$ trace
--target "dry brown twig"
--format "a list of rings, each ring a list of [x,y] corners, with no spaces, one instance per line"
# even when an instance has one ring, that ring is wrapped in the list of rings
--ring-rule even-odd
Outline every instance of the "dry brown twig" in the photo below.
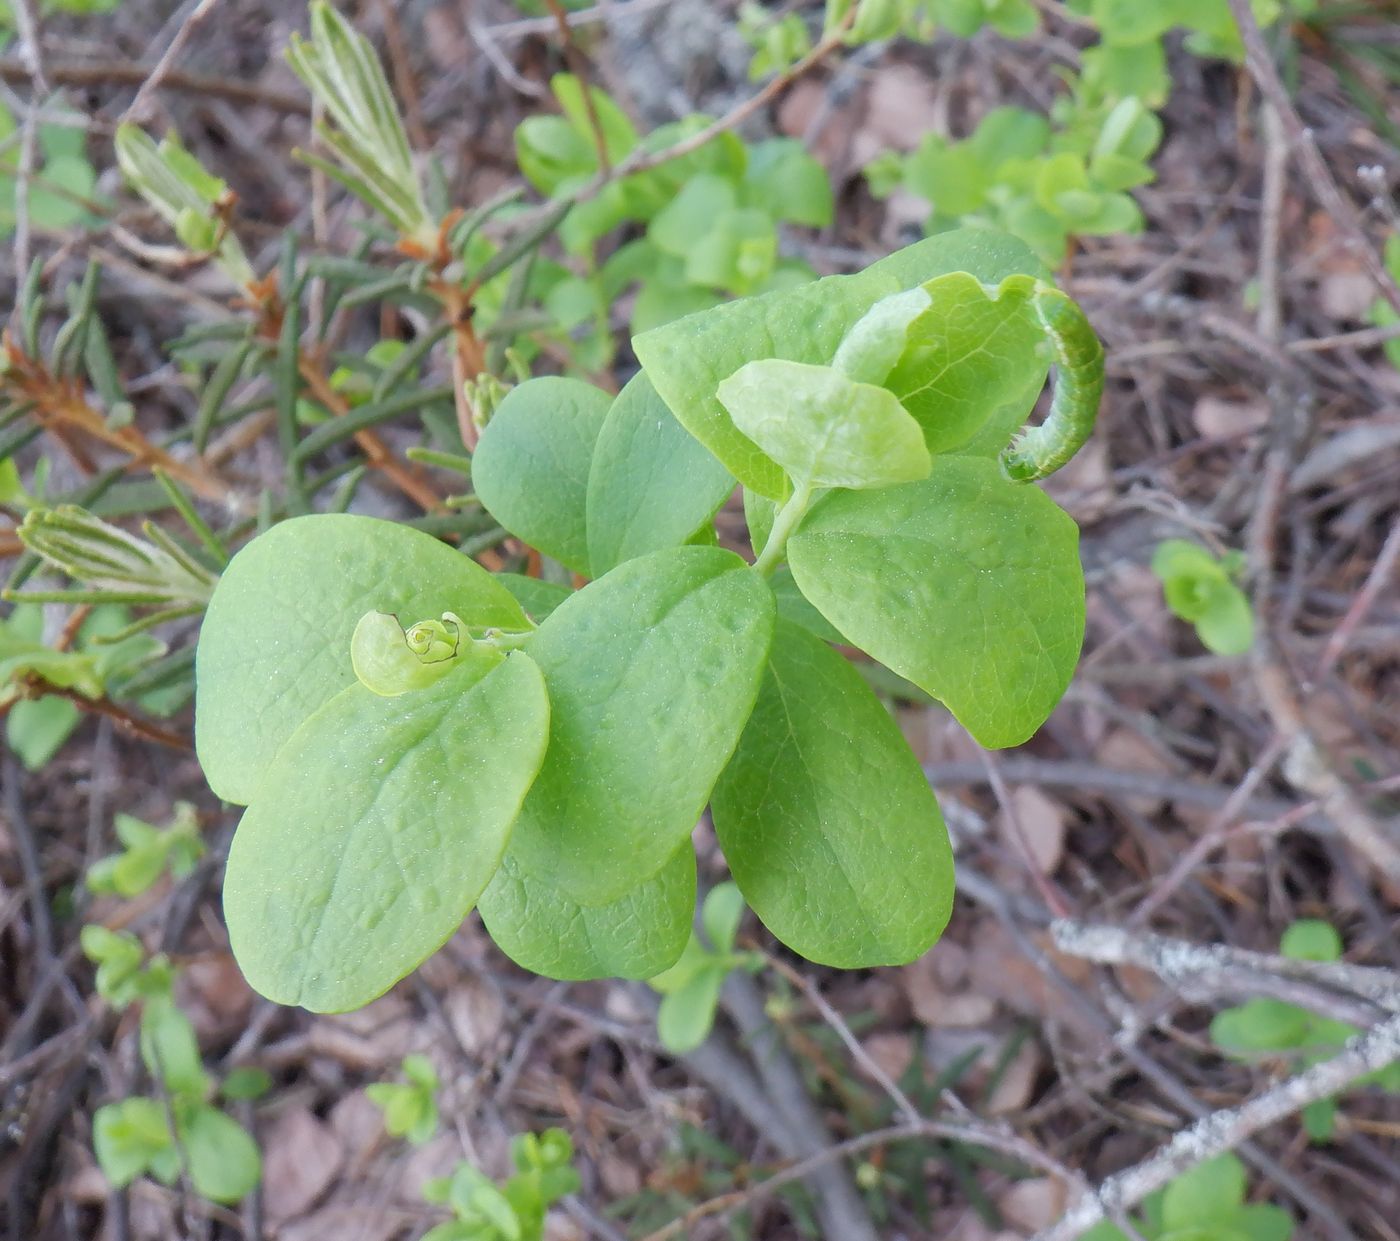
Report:
[[[122,115],[121,121],[143,121],[149,103],[173,69],[176,60],[194,33],[213,11],[220,0],[200,0],[181,23],[170,42]]]
[[[1289,477],[1307,433],[1313,399],[1307,380],[1296,365],[1284,365],[1269,386],[1269,398],[1274,411],[1256,502],[1248,527],[1247,551],[1259,624],[1251,663],[1255,684],[1276,735],[1288,745],[1283,771],[1291,783],[1319,799],[1322,809],[1353,848],[1380,872],[1400,882],[1400,846],[1381,826],[1353,787],[1339,774],[1333,760],[1308,727],[1303,695],[1283,657],[1273,630],[1274,545]],[[1366,236],[1356,209],[1342,194],[1285,91],[1247,0],[1228,0],[1244,38],[1250,70],[1264,96],[1265,157],[1259,271],[1261,298],[1256,327],[1259,336],[1275,349],[1282,329],[1278,273],[1280,236],[1278,225],[1286,183],[1288,154],[1296,154],[1318,194],[1386,298],[1400,311],[1400,290]]]
[[[1342,191],[1321,153],[1310,129],[1301,119],[1280,77],[1249,0],[1228,0],[1229,7],[1243,38],[1249,71],[1282,126],[1290,152],[1300,161],[1312,189],[1334,223],[1342,231],[1344,244],[1362,262],[1380,293],[1393,308],[1400,312],[1400,288],[1367,235],[1358,208]]]
[[[195,96],[214,97],[249,106],[261,106],[290,115],[309,116],[311,106],[302,98],[242,81],[201,74],[172,70],[162,75],[161,88]],[[123,59],[91,63],[54,63],[46,66],[47,80],[56,86],[73,86],[83,88],[107,85],[141,86],[150,79],[155,66]],[[21,60],[3,59],[0,63],[0,78],[12,83],[27,83],[31,76],[26,64]]]

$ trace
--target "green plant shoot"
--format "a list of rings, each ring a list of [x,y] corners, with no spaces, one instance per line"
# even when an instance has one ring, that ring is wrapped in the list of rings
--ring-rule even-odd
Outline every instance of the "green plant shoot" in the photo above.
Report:
[[[939,937],[952,909],[952,856],[935,797],[895,723],[834,642],[858,648],[942,702],[984,746],[1015,746],[1034,734],[1066,689],[1083,639],[1084,589],[1074,522],[1031,483],[1064,464],[1091,432],[1102,383],[1102,348],[1077,307],[1047,283],[1026,246],[983,229],[930,238],[866,269],[714,307],[636,336],[643,371],[615,399],[574,378],[529,379],[504,396],[483,431],[470,467],[479,500],[507,530],[576,574],[580,589],[491,574],[428,534],[368,517],[317,514],[280,522],[235,554],[210,600],[197,651],[197,751],[214,792],[247,807],[229,854],[224,903],[233,950],[253,986],[280,1002],[333,1011],[368,1003],[437,949],[475,905],[498,945],[525,967],[559,978],[657,977],[683,957],[695,907],[692,829],[707,803],[741,898],[781,941],[812,960],[849,968],[911,961]],[[744,486],[756,564],[714,545],[713,516],[738,482]],[[1022,429],[1054,366],[1057,394],[1043,426]]]

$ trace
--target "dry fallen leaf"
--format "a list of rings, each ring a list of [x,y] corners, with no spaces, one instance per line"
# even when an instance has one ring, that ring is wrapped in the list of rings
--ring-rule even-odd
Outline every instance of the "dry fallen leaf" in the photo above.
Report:
[[[278,1241],[388,1241],[405,1235],[405,1222],[400,1215],[370,1206],[354,1206],[332,1205],[292,1223],[278,1232]]]
[[[998,1116],[1020,1111],[1030,1103],[1036,1082],[1045,1061],[1039,1045],[1033,1038],[1026,1038],[1019,1046],[1016,1053],[1003,1071],[984,1106],[989,1115]]]
[[[374,1150],[384,1138],[383,1112],[361,1090],[354,1090],[343,1095],[331,1108],[328,1118],[330,1126],[345,1152],[350,1172],[354,1174],[359,1171]]]
[[[1082,1009],[1063,991],[1044,975],[1038,965],[1024,955],[1015,941],[996,919],[988,917],[980,920],[971,942],[973,959],[971,975],[976,987],[1022,1015],[1068,1024],[1088,1037],[1097,1037],[1095,1027],[1089,1024]],[[1092,977],[1092,966],[1078,959],[1061,954],[1050,945],[1048,935],[1035,937],[1047,956],[1076,988],[1084,988]]]
[[[987,996],[963,987],[947,992],[939,983],[932,953],[926,955],[899,970],[899,977],[915,1016],[926,1026],[933,1028],[959,1027],[964,1028],[985,1026],[995,1014],[995,1002]]]
[[[1062,861],[1066,831],[1063,808],[1038,787],[1023,784],[1010,792],[1010,806],[1001,810],[998,816],[998,833],[1014,857],[1027,859],[1041,875],[1052,875]]]
[[[446,997],[443,1002],[447,1018],[456,1038],[469,1056],[480,1057],[495,1043],[501,1032],[505,1018],[505,1004],[500,989],[483,975],[468,975]]]
[[[356,1011],[318,1018],[313,1021],[308,1036],[311,1050],[337,1060],[352,1070],[380,1072],[390,1068],[396,1068],[413,1045],[414,1025],[407,1002],[393,992]]]
[[[640,1191],[643,1181],[641,1172],[634,1162],[620,1157],[609,1148],[604,1146],[597,1161],[597,1168],[602,1186],[609,1199],[630,1197]]]
[[[204,955],[188,963],[180,972],[177,982],[177,999],[202,1039],[218,1041],[238,1035],[247,1026],[255,998],[230,952]]]
[[[879,73],[873,75],[864,98],[864,116],[852,140],[852,160],[859,167],[884,151],[893,150],[911,151],[918,146],[927,132],[936,127],[938,118],[938,97],[933,82],[927,74],[913,65],[896,62],[883,65]]]
[[[1123,726],[1112,730],[1096,748],[1095,759],[1103,766],[1117,772],[1162,776],[1172,774],[1171,766],[1160,750],[1135,730]],[[1134,795],[1123,797],[1126,804],[1143,814],[1153,814],[1161,809],[1164,799],[1159,797]]]
[[[1007,1223],[1031,1232],[1046,1228],[1060,1218],[1065,1209],[1066,1193],[1064,1185],[1054,1178],[1045,1177],[1020,1181],[1014,1184],[997,1199],[997,1206]]]
[[[309,1108],[298,1106],[282,1113],[263,1137],[264,1161],[263,1196],[268,1220],[275,1224],[304,1214],[312,1208],[334,1181],[345,1162],[345,1149],[331,1127],[316,1118]]]
[[[412,1149],[407,1155],[396,1185],[398,1199],[407,1204],[421,1203],[424,1186],[430,1181],[451,1175],[463,1156],[461,1141],[456,1133],[449,1131],[438,1135],[423,1145]]]
[[[1271,407],[1265,399],[1228,400],[1206,393],[1196,401],[1192,411],[1192,420],[1200,434],[1209,439],[1217,439],[1260,430],[1271,420]]]
[[[1082,524],[1093,522],[1105,514],[1115,499],[1115,489],[1112,485],[1107,438],[1097,437],[1090,440],[1069,462],[1046,481],[1045,488],[1048,494]]]
[[[1327,273],[1318,284],[1318,303],[1326,316],[1340,322],[1360,322],[1366,320],[1371,306],[1376,299],[1375,286],[1370,276],[1359,270],[1340,270]]]
[[[908,1033],[875,1033],[862,1040],[862,1047],[870,1058],[891,1080],[898,1081],[909,1068],[915,1052],[915,1043]]]
[[[561,1211],[556,1210],[550,1212],[545,1221],[544,1241],[586,1241],[586,1235],[580,1225]]]

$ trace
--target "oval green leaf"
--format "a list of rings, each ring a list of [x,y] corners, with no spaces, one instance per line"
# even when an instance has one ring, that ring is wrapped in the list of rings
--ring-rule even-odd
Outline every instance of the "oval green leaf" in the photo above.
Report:
[[[716,831],[735,881],[761,921],[782,942],[809,960],[842,968],[900,964],[918,957],[938,938],[950,917],[954,887],[952,853],[937,802],[914,756],[888,712],[849,662],[799,626],[779,621],[757,703],[734,756],[713,793],[712,810]]]
[[[693,850],[688,840],[659,872],[608,904],[585,906],[573,900],[554,885],[528,874],[508,854],[478,903],[479,913],[497,945],[517,964],[537,974],[564,980],[615,978],[646,979],[671,966],[680,956],[690,933],[695,908],[696,870]]]
[[[198,1194],[215,1202],[237,1203],[255,1188],[261,1178],[261,1157],[257,1144],[245,1129],[232,1118],[213,1106],[201,1103],[186,1109],[177,1107],[177,1130],[191,1183]]]
[[[398,524],[362,516],[331,514],[299,517],[281,523],[240,549],[224,572],[203,620],[196,660],[196,750],[210,788],[225,801],[248,804],[275,755],[307,717],[356,681],[350,655],[352,635],[367,609],[394,614],[407,625],[451,610],[471,625],[527,630],[530,624],[511,594],[466,556],[426,534]]]
[[[473,488],[485,507],[512,534],[576,572],[590,574],[586,525],[586,500],[594,446],[612,402],[607,392],[580,380],[542,376],[525,382],[508,392],[483,431],[472,460]]]
[[[548,756],[522,810],[510,851],[520,868],[553,884],[573,900],[592,905],[609,903],[661,869],[691,832],[736,744],[754,700],[772,632],[774,604],[769,588],[733,553],[715,548],[683,546],[630,561],[577,592],[544,622],[528,646],[546,679],[552,708]]]
[[[225,876],[224,907],[233,951],[250,984],[269,999],[318,1011],[343,1011],[368,1003],[417,966],[449,938],[495,873],[522,801],[542,761],[548,732],[549,705],[542,675],[530,658],[519,651],[482,679],[476,665],[463,666],[427,689],[388,700],[354,684],[309,718],[276,757],[234,837]]]
[[[587,533],[592,575],[600,576],[628,560],[650,552],[683,544],[711,518],[734,489],[734,479],[710,452],[684,429],[655,391],[644,372],[639,373],[623,389],[611,406],[595,446],[587,493]]]
[[[995,462],[980,457],[936,456],[929,479],[879,491],[835,493],[809,516],[788,544],[789,565],[802,592],[847,639],[942,702],[983,746],[998,748],[1023,743],[1038,729],[1065,691],[1077,663],[1084,632],[1084,588],[1075,523],[1040,490],[1005,481]]]

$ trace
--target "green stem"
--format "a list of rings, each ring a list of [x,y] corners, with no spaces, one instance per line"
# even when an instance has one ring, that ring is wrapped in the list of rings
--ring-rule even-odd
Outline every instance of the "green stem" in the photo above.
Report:
[[[527,631],[514,631],[488,630],[480,640],[502,651],[523,649],[537,630],[532,629]]]
[[[770,578],[782,559],[787,542],[809,507],[812,499],[812,488],[810,484],[801,484],[796,486],[792,495],[777,514],[764,549],[755,562],[753,568],[762,576]]]

